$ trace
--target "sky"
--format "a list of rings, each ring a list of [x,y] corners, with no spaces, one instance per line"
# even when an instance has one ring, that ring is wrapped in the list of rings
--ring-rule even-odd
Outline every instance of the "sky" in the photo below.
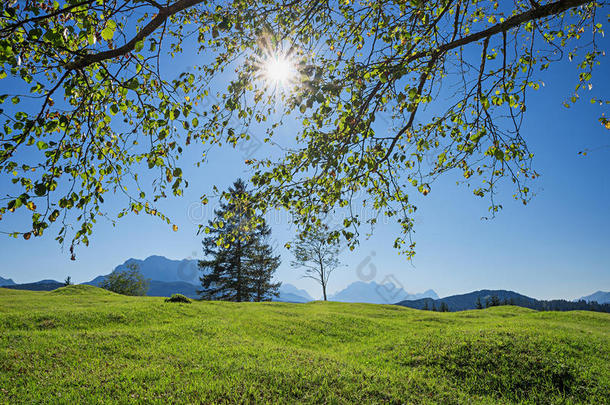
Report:
[[[328,290],[333,293],[360,279],[358,269],[365,269],[369,280],[379,283],[392,281],[412,293],[433,289],[440,297],[483,289],[508,289],[539,299],[573,299],[601,290],[610,291],[610,133],[597,120],[604,110],[598,106],[592,106],[585,98],[568,109],[561,103],[573,90],[577,80],[575,66],[566,61],[554,66],[540,76],[546,86],[528,94],[529,102],[522,132],[534,156],[534,167],[541,176],[530,187],[536,195],[527,207],[510,198],[511,185],[505,183],[500,194],[503,210],[493,219],[484,221],[489,201],[472,195],[472,190],[456,183],[458,173],[451,173],[435,182],[428,196],[414,196],[418,208],[415,218],[416,255],[410,262],[391,246],[400,228],[389,220],[381,221],[370,239],[364,239],[354,251],[343,251],[340,257],[343,266],[332,275]],[[69,252],[56,243],[52,228],[41,238],[15,239],[0,234],[0,276],[22,283],[46,279],[62,280],[69,275],[74,282],[84,282],[109,272],[129,258],[143,259],[151,255],[162,255],[171,259],[202,258],[201,236],[196,235],[198,223],[207,223],[215,203],[204,209],[198,204],[200,194],[210,193],[213,185],[225,190],[237,177],[247,178],[248,174],[244,160],[278,153],[271,144],[258,145],[254,142],[237,149],[226,147],[212,149],[207,163],[198,168],[191,165],[183,168],[190,185],[182,198],[169,198],[161,207],[178,227],[177,233],[164,223],[145,215],[131,215],[119,220],[116,227],[102,220],[96,225],[88,247],[78,247],[76,261],[71,261]],[[276,274],[279,280],[305,289],[314,297],[320,297],[322,291],[314,281],[302,278],[302,271],[290,267],[291,253],[281,246],[295,237],[285,212],[272,212],[269,221],[283,261]],[[607,56],[594,74],[592,94],[610,95],[610,61]],[[4,216],[0,230],[6,231],[20,219]],[[124,202],[107,195],[108,209],[120,208]],[[289,125],[281,129],[279,136],[288,138],[295,128]],[[188,151],[192,158],[201,154],[202,149]],[[601,46],[610,50],[608,38]],[[8,181],[3,177],[0,186],[7,187]],[[586,156],[577,153],[585,149],[590,149]]]

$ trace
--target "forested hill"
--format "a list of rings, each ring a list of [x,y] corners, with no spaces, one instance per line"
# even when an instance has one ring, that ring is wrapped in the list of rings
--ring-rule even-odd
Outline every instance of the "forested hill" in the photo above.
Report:
[[[594,301],[588,302],[581,300],[577,301],[557,300],[538,300],[512,291],[504,290],[478,290],[470,293],[450,296],[439,299],[433,299],[427,298],[415,300],[404,300],[395,304],[416,309],[459,311],[503,305],[513,305],[543,311],[555,311],[586,310],[610,313],[610,303],[600,304]]]

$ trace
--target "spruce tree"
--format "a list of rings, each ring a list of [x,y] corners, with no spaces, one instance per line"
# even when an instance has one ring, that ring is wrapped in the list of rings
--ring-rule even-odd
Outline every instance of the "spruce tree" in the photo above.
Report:
[[[209,221],[206,231],[209,235],[203,239],[203,251],[207,259],[199,261],[199,267],[204,273],[200,278],[202,289],[197,292],[205,299],[237,301],[267,300],[278,294],[279,283],[272,283],[271,279],[279,264],[279,256],[273,256],[273,250],[267,242],[270,231],[263,218],[257,215],[251,207],[246,203],[248,194],[245,183],[239,178],[228,191],[226,201],[221,201],[220,208],[214,212],[215,218]]]
[[[480,297],[477,297],[476,308],[477,309],[483,309],[483,307]]]
[[[247,257],[247,267],[250,269],[252,278],[252,299],[257,302],[264,301],[269,301],[274,297],[279,295],[279,289],[281,282],[273,282],[272,278],[281,261],[279,255],[274,255],[273,247],[267,242],[271,231],[264,221],[256,230],[255,235],[255,242],[250,250]]]

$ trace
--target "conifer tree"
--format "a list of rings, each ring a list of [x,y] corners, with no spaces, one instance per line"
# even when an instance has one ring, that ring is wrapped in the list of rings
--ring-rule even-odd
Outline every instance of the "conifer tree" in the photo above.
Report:
[[[200,278],[202,289],[197,292],[206,299],[237,301],[267,300],[278,293],[279,283],[272,283],[271,279],[280,262],[279,256],[273,256],[273,249],[266,243],[271,231],[262,217],[256,215],[254,209],[245,202],[248,196],[246,184],[239,178],[228,191],[229,196],[228,201],[221,201],[220,209],[215,210],[215,218],[210,220],[205,232],[209,234],[202,242],[204,254],[208,259],[199,261],[199,267],[204,273]]]
[[[274,297],[279,295],[279,289],[281,282],[273,282],[272,279],[275,272],[281,262],[279,254],[274,256],[273,247],[267,242],[271,231],[264,221],[256,230],[255,237],[256,242],[248,253],[247,262],[248,266],[251,270],[252,278],[252,297],[254,301],[269,301]]]
[[[483,307],[480,297],[477,297],[476,308],[477,309],[483,309]]]

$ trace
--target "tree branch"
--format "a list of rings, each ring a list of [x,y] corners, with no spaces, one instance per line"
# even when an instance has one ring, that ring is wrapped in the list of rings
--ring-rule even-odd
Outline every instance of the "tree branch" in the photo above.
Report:
[[[158,14],[146,25],[129,41],[120,47],[95,54],[88,55],[68,63],[64,66],[66,70],[80,70],[92,64],[124,55],[133,50],[136,44],[149,36],[171,16],[196,5],[203,2],[205,0],[180,0],[175,3],[159,10]]]
[[[432,57],[426,69],[422,75],[418,91],[420,97],[426,78],[435,62],[445,53],[453,49],[484,39],[488,40],[493,35],[503,32],[503,33],[524,23],[531,21],[558,14],[569,9],[593,2],[595,0],[562,0],[552,3],[532,9],[526,12],[512,17],[499,24],[477,33],[452,41],[437,48],[419,52],[414,54],[406,59],[406,63],[428,56]],[[384,156],[378,163],[380,163],[389,158],[393,149],[401,136],[412,127],[417,109],[418,103],[407,124],[397,133]]]
[[[74,4],[45,15],[29,18],[9,25],[5,27],[0,30],[0,34],[2,37],[6,37],[11,34],[24,25],[28,23],[33,22],[40,21],[45,19],[50,18],[67,13],[74,9],[84,5],[90,4],[94,2],[94,0],[86,0],[81,2]]]

